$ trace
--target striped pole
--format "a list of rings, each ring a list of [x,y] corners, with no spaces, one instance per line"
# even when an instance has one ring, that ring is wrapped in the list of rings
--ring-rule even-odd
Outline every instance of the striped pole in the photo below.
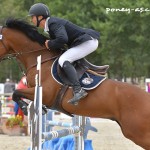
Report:
[[[55,138],[58,138],[73,134],[79,133],[80,131],[80,127],[76,126],[72,127],[60,130],[56,131],[46,132],[42,133],[42,139],[49,140],[51,140]]]
[[[57,121],[47,120],[46,123],[46,125],[55,126],[68,127],[72,127],[74,125],[71,123],[63,122]]]

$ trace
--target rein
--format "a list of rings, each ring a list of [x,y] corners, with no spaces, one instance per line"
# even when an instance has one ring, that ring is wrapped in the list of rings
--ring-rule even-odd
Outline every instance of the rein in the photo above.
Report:
[[[4,60],[15,58],[19,56],[27,54],[32,53],[43,50],[46,48],[42,48],[40,49],[34,50],[26,52],[22,52],[22,51],[14,53],[7,54],[6,56],[0,58],[0,62]],[[2,43],[5,49],[5,47],[6,47],[3,42]]]
[[[48,61],[53,60],[59,57],[59,55],[55,56],[52,57],[41,61],[41,65],[42,64]],[[34,64],[30,66],[30,67],[26,69],[26,75],[30,69],[37,66],[37,63]]]
[[[20,56],[36,52],[41,51],[47,49],[45,48],[41,48],[39,49],[38,49],[30,51],[25,52],[19,51],[21,52],[10,53],[3,57],[0,57],[0,62],[5,61],[3,60],[8,60],[9,58],[9,60],[13,58],[18,58],[16,57]],[[26,73],[25,74],[22,68],[22,67],[18,61],[17,62],[19,67],[22,73],[25,75],[27,74],[29,70],[37,65],[37,63],[33,64],[26,69]],[[5,44],[4,45],[2,31],[4,27],[2,25],[0,28],[0,42],[2,42],[3,47],[2,48],[4,48],[8,51],[9,51]],[[41,63],[44,63],[48,61],[56,59],[56,58],[60,56],[58,55],[56,56],[54,56],[41,61]],[[1,49],[1,46],[0,48]]]

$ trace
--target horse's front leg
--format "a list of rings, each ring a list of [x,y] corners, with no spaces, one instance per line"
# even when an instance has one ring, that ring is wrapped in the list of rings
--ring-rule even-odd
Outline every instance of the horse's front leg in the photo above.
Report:
[[[23,89],[15,90],[12,96],[12,98],[19,106],[23,112],[25,116],[26,115],[27,116],[28,114],[28,110],[27,112],[28,108],[27,110],[28,104],[29,103],[27,103],[21,99],[23,98],[28,99],[32,101],[34,100],[34,93],[35,89],[34,87],[32,88]],[[47,113],[47,109],[45,105],[42,105],[42,113],[43,115]]]
[[[35,88],[33,87],[34,88],[21,89],[15,90],[12,96],[12,98],[19,106],[25,115],[28,115],[27,108],[28,104],[24,101],[23,102],[22,98],[25,98],[33,101],[34,99],[34,94]]]

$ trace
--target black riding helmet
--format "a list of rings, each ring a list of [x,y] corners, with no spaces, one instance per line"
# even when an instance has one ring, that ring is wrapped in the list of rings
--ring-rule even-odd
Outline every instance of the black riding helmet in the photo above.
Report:
[[[46,17],[50,17],[50,10],[49,9],[45,4],[41,3],[37,3],[32,6],[31,7],[29,10],[29,12],[28,16],[36,16],[37,20],[37,28],[42,20],[48,18]],[[40,20],[38,20],[38,16],[42,16],[44,17]]]
[[[50,12],[49,9],[45,4],[41,3],[36,3],[38,4],[35,4],[32,6],[31,7],[29,10],[29,16],[34,16],[32,15],[38,16],[42,16],[46,18],[50,16]]]

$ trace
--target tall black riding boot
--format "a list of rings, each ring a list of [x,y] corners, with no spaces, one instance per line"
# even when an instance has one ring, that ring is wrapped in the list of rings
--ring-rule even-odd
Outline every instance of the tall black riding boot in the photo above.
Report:
[[[88,93],[81,87],[77,74],[77,73],[74,67],[69,61],[65,61],[63,65],[63,69],[68,79],[72,84],[73,89],[74,93],[74,97],[70,100],[67,102],[75,105],[77,105],[80,100],[81,99],[87,96]]]

